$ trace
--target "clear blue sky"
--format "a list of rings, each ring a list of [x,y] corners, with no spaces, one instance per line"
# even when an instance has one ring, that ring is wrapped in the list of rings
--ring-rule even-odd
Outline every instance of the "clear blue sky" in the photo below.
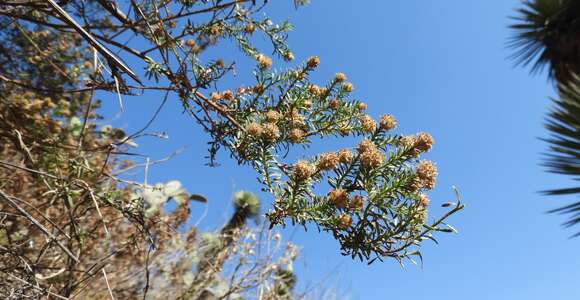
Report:
[[[547,146],[538,138],[548,135],[542,124],[553,91],[544,74],[530,77],[527,69],[513,67],[506,44],[510,32],[507,27],[519,0],[466,1],[462,0],[351,1],[341,0],[327,1],[313,0],[311,5],[295,11],[290,0],[274,1],[266,10],[276,21],[289,18],[296,27],[288,40],[298,60],[318,54],[322,62],[315,78],[325,80],[338,71],[345,72],[355,86],[355,96],[368,102],[370,114],[392,113],[398,118],[401,132],[430,131],[437,142],[429,157],[438,163],[440,174],[437,187],[431,195],[433,207],[453,199],[452,185],[458,186],[468,208],[449,222],[459,230],[459,234],[441,236],[439,246],[427,243],[423,249],[424,265],[402,268],[394,261],[367,265],[339,255],[338,244],[329,235],[295,228],[286,229],[286,234],[303,247],[303,257],[297,265],[301,287],[327,279],[325,285],[356,299],[495,299],[580,299],[580,256],[580,239],[568,239],[575,231],[560,228],[565,217],[546,214],[547,210],[578,199],[545,197],[538,194],[539,190],[565,186],[571,182],[560,176],[546,173],[539,164]],[[224,223],[231,211],[229,198],[238,189],[259,190],[253,170],[236,166],[225,154],[220,156],[221,168],[208,168],[204,160],[207,137],[189,117],[182,115],[176,98],[171,100],[151,129],[169,133],[170,139],[163,142],[151,138],[140,140],[140,152],[160,158],[181,147],[187,150],[167,163],[152,168],[150,181],[181,180],[191,192],[203,194],[209,199],[209,213],[200,226],[208,230]],[[162,99],[159,95],[125,99],[127,111],[114,122],[130,131],[143,125]],[[197,219],[204,209],[200,203],[193,206]],[[230,51],[220,49],[227,58]],[[315,145],[314,152],[324,148]]]

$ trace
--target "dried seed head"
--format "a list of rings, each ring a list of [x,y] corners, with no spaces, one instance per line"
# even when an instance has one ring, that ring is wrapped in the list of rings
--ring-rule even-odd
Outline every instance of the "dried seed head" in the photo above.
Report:
[[[272,65],[272,59],[267,56],[263,54],[258,54],[256,57],[256,59],[260,68],[262,70],[270,68]]]
[[[360,195],[355,195],[352,200],[350,204],[350,209],[354,211],[358,211],[363,209],[364,205],[364,197]]]
[[[304,180],[308,179],[314,174],[316,170],[314,166],[310,163],[306,161],[302,160],[293,165],[293,169],[294,175],[297,180]]]
[[[338,225],[341,229],[345,230],[351,227],[352,225],[352,217],[347,214],[343,214],[339,217],[338,221]]]
[[[336,73],[334,78],[336,82],[344,82],[347,78],[345,74],[341,72],[337,73]]]
[[[308,59],[307,63],[307,67],[312,69],[318,67],[320,60],[318,56],[312,56]]]
[[[234,99],[234,95],[232,91],[231,90],[227,90],[222,93],[222,98],[226,100],[230,101]]]
[[[383,154],[379,150],[375,148],[375,149],[371,151],[367,151],[360,154],[360,159],[362,164],[367,167],[374,168],[378,167],[379,166],[384,162],[384,158]]]
[[[332,99],[329,103],[329,107],[332,109],[337,110],[340,104],[340,103],[338,99]]]
[[[375,144],[371,141],[367,139],[366,139],[362,141],[361,141],[358,146],[357,149],[360,154],[364,153],[365,152],[377,150],[377,148]]]
[[[363,111],[367,109],[368,107],[368,105],[367,104],[363,102],[359,102],[357,105],[357,108],[361,111]]]
[[[284,60],[289,61],[290,61],[294,60],[294,56],[292,52],[288,51],[283,54],[283,56]]]
[[[255,31],[255,27],[253,23],[249,23],[245,26],[244,30],[247,34],[251,34]]]
[[[342,89],[347,92],[352,92],[354,88],[353,84],[349,82],[347,82],[343,84]]]
[[[385,130],[390,130],[395,128],[397,124],[396,119],[391,115],[383,115],[380,120],[380,127]]]
[[[334,205],[335,207],[344,209],[348,207],[348,205],[349,199],[348,194],[345,190],[341,189],[336,189],[331,191],[330,191],[328,195],[328,201]]]
[[[248,134],[254,137],[257,137],[261,135],[263,130],[261,125],[255,122],[252,122],[246,126],[246,130]]]
[[[312,102],[311,100],[305,100],[303,104],[304,108],[308,109],[312,108],[313,103]]]
[[[371,133],[375,131],[377,126],[377,125],[374,119],[368,115],[365,115],[360,118],[361,126],[364,131],[368,133]]]
[[[221,93],[216,92],[212,92],[210,95],[210,101],[215,103],[216,102],[223,97],[219,94]]]
[[[427,207],[429,205],[430,201],[429,197],[425,194],[421,193],[420,195],[419,193],[419,205],[422,207]]]
[[[260,94],[264,93],[265,89],[265,88],[263,84],[256,84],[258,85],[254,86],[252,91],[255,93]]]
[[[336,153],[332,152],[328,152],[330,153],[324,153],[320,155],[318,160],[317,163],[317,167],[321,170],[330,170],[334,169],[338,166],[339,162],[339,157]]]
[[[279,120],[281,116],[280,113],[274,110],[269,110],[265,115],[265,117],[267,122],[275,123]]]
[[[301,142],[302,141],[304,137],[304,133],[301,129],[295,128],[291,130],[289,134],[289,138],[292,142],[297,143]]]
[[[402,136],[399,141],[402,146],[406,148],[413,148],[415,144],[415,138],[416,137],[407,135],[408,136]]]
[[[280,136],[280,132],[278,127],[274,124],[270,123],[267,123],[262,126],[262,137],[268,141],[272,142],[277,140]]]
[[[309,89],[308,87],[310,93],[314,95],[320,95],[321,93],[321,88],[318,86],[313,84],[309,86]]]
[[[350,150],[346,149],[343,149],[338,152],[338,155],[340,163],[347,164],[352,162],[353,158],[354,157],[352,152]]]
[[[433,189],[435,185],[438,172],[435,164],[431,161],[426,160],[422,160],[417,164],[416,169],[417,183],[419,188]]]
[[[421,152],[426,152],[430,150],[432,148],[434,141],[433,137],[430,134],[423,132],[416,134],[414,148]]]

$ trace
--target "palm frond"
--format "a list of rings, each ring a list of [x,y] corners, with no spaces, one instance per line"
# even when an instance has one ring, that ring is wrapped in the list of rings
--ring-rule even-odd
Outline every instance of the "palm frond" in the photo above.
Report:
[[[508,45],[516,50],[510,57],[519,65],[527,66],[532,64],[531,73],[538,73],[548,66],[550,79],[556,79],[559,83],[569,82],[571,74],[580,74],[580,1],[570,0],[526,0],[523,8],[517,10],[518,14],[514,19],[516,23],[511,26],[515,33]]]
[[[554,106],[549,113],[545,127],[550,131],[550,137],[544,140],[550,144],[550,154],[546,155],[546,160],[544,164],[550,172],[560,174],[573,176],[575,181],[580,181],[580,77],[576,75],[572,77],[574,83],[564,84],[559,84],[560,97],[554,100]],[[565,225],[570,226],[580,223],[580,201],[573,204],[556,209],[551,212],[572,214],[571,218]],[[567,195],[576,194],[580,195],[580,183],[578,186],[544,191],[545,194],[552,195]]]

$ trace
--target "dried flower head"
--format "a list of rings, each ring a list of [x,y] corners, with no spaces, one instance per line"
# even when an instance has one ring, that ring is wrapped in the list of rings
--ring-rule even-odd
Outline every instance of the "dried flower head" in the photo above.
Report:
[[[290,61],[294,60],[294,56],[292,52],[288,51],[283,54],[283,56],[284,60],[289,61]]]
[[[313,108],[312,107],[313,104],[311,100],[305,100],[303,104],[303,107],[307,109]]]
[[[281,118],[281,114],[277,111],[273,110],[269,110],[265,115],[265,118],[267,122],[275,123]]]
[[[278,126],[272,123],[267,123],[262,126],[262,137],[268,141],[272,142],[277,140],[280,136],[280,132]]]
[[[267,69],[271,67],[272,63],[272,59],[267,56],[263,54],[258,54],[256,57],[256,59],[261,70],[262,69]]]
[[[347,92],[352,92],[354,88],[353,84],[349,82],[347,82],[343,84],[342,89]]]
[[[308,59],[307,63],[307,67],[312,69],[318,67],[320,60],[318,56],[312,56]]]
[[[364,197],[361,195],[355,195],[352,199],[352,200],[349,207],[351,210],[356,211],[362,210],[364,206]]]
[[[397,124],[396,119],[391,115],[383,115],[380,120],[380,127],[385,130],[390,130],[395,128]]]
[[[196,44],[195,40],[191,39],[189,39],[185,42],[186,46],[187,46],[191,48],[195,47],[196,45],[197,47],[197,42]]]
[[[344,190],[342,189],[335,189],[331,191],[330,191],[328,195],[328,201],[334,205],[335,207],[344,209],[348,207],[349,201],[348,193]]]
[[[249,23],[245,26],[244,31],[248,34],[252,34],[255,30],[255,25],[253,23]]]
[[[435,164],[431,161],[426,160],[422,160],[417,164],[416,169],[416,178],[417,184],[419,188],[433,189],[435,185],[438,172]]]
[[[416,135],[415,139],[414,148],[420,151],[421,152],[425,152],[429,151],[432,148],[434,141],[433,137],[428,133],[422,132]]]
[[[377,146],[370,140],[366,139],[362,141],[361,141],[358,146],[357,149],[360,155],[361,154],[365,152],[377,150]]]
[[[375,149],[371,151],[367,151],[360,154],[360,159],[363,165],[367,167],[375,168],[379,166],[384,162],[384,158],[383,154],[379,150],[375,148]]]
[[[351,163],[353,159],[354,156],[352,152],[348,149],[343,149],[338,152],[339,162],[345,164]]]
[[[225,90],[222,94],[222,98],[225,100],[230,101],[234,99],[234,95],[232,91],[230,90]]]
[[[368,133],[371,133],[375,131],[377,126],[377,125],[374,119],[368,115],[363,115],[360,119],[361,126],[364,131]]]
[[[407,135],[406,136],[402,136],[399,140],[399,142],[403,147],[408,148],[413,148],[415,144],[415,136],[411,136]]]
[[[289,138],[292,142],[297,143],[301,142],[302,141],[304,137],[304,133],[301,129],[295,128],[291,130],[289,134]]]
[[[338,108],[340,104],[339,100],[335,98],[336,99],[332,99],[329,103],[329,106],[330,108],[335,110],[338,109]]]
[[[302,160],[300,161],[299,161],[293,165],[293,171],[294,175],[297,180],[304,180],[308,179],[314,174],[316,170],[314,165],[313,165],[307,161]]]
[[[246,126],[246,132],[251,136],[257,137],[261,135],[263,130],[261,125],[255,122],[252,122]]]
[[[252,92],[257,93],[255,94],[260,94],[264,93],[265,89],[264,85],[262,84],[257,84],[257,85],[253,87]]]
[[[323,170],[330,170],[334,169],[338,166],[339,162],[339,157],[337,153],[331,152],[327,152],[329,153],[324,153],[320,155],[318,159],[317,164],[318,169]]]
[[[341,229],[345,230],[351,227],[352,225],[352,219],[350,215],[346,214],[342,214],[339,218],[338,221],[338,225]]]
[[[422,207],[427,207],[429,205],[430,201],[429,197],[425,194],[421,193],[420,195],[419,193],[419,205]]]
[[[216,102],[223,97],[221,95],[219,92],[212,92],[210,95],[210,101],[215,103]]]
[[[314,84],[313,84],[308,87],[309,92],[314,95],[320,95],[321,93],[321,88],[318,86]]]
[[[345,74],[341,72],[337,73],[336,73],[334,78],[336,82],[344,82],[347,78]]]
[[[363,102],[359,102],[357,105],[357,108],[361,111],[363,111],[367,109],[368,107],[368,105],[367,104]]]

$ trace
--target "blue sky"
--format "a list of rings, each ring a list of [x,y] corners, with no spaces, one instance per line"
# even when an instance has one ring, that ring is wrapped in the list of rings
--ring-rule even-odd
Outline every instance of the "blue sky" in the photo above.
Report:
[[[370,115],[393,114],[399,121],[401,133],[428,131],[435,137],[437,143],[427,158],[437,161],[440,174],[437,187],[431,195],[435,213],[439,204],[453,199],[452,185],[458,186],[467,208],[450,220],[460,234],[440,236],[440,246],[426,243],[423,249],[424,265],[401,267],[393,261],[368,265],[340,256],[338,244],[328,234],[288,227],[284,232],[303,248],[303,257],[296,267],[302,287],[325,280],[324,285],[354,299],[571,299],[580,298],[577,282],[580,276],[579,239],[568,239],[575,231],[560,228],[565,217],[547,214],[547,210],[578,199],[546,197],[538,194],[539,190],[566,186],[572,181],[560,176],[546,173],[539,164],[547,146],[538,138],[548,135],[542,124],[554,90],[545,75],[531,76],[525,68],[514,68],[506,42],[511,33],[507,27],[520,1],[512,0],[463,1],[459,0],[355,1],[337,0],[331,1],[313,0],[310,6],[295,10],[290,0],[273,2],[266,12],[276,20],[289,19],[296,27],[290,36],[289,43],[299,61],[313,55],[321,56],[321,65],[314,78],[323,81],[339,71],[345,72],[355,86],[355,97],[367,101]],[[207,137],[192,119],[182,114],[177,100],[172,98],[150,130],[167,132],[170,137],[166,142],[148,137],[139,141],[141,152],[160,158],[181,147],[186,147],[185,151],[167,163],[152,167],[150,181],[181,180],[189,191],[205,195],[209,200],[208,215],[200,225],[203,229],[211,229],[224,223],[231,212],[230,197],[238,189],[260,190],[252,169],[237,166],[224,155],[219,156],[222,167],[208,168],[205,163]],[[161,95],[149,94],[141,98],[125,98],[126,112],[113,122],[131,131],[143,125],[161,101]],[[313,146],[314,153],[340,144],[332,143]],[[194,204],[194,215],[200,216],[204,208],[201,204]],[[222,48],[224,58],[234,52]]]

